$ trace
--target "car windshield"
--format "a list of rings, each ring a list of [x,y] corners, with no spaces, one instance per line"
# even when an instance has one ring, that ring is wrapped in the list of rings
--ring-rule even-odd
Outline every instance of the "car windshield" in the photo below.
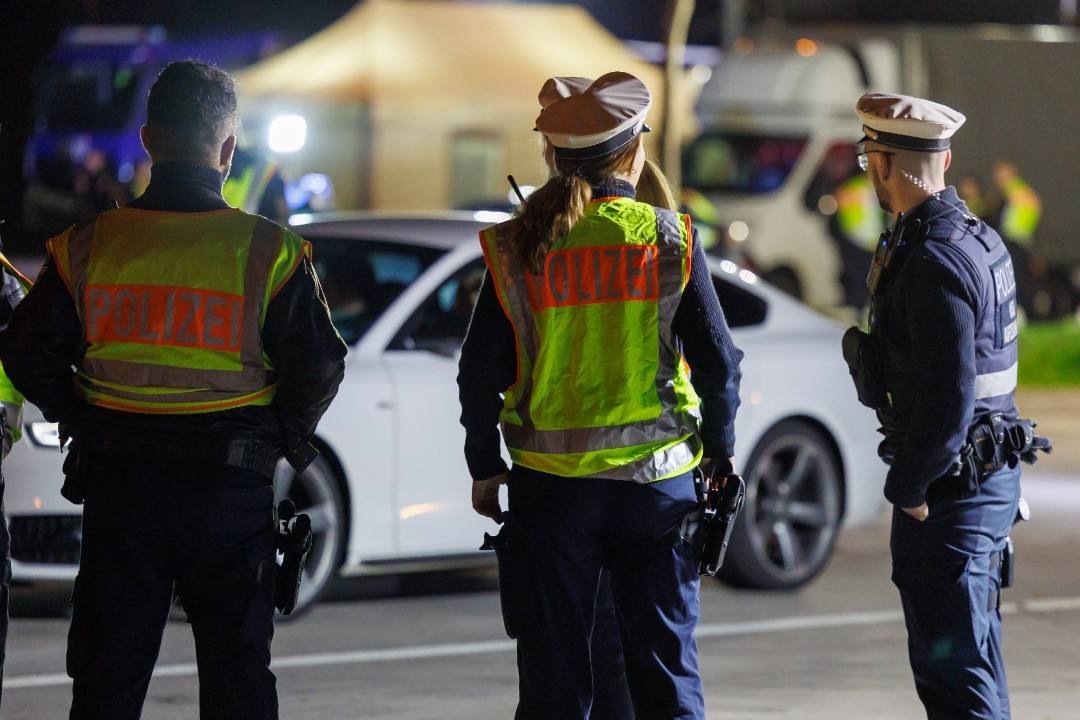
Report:
[[[139,78],[144,69],[143,65],[103,61],[82,61],[60,66],[51,72],[46,81],[43,97],[43,117],[47,128],[53,130],[109,131],[123,128],[131,118],[139,87]]]
[[[683,184],[705,192],[718,192],[736,194],[763,194],[776,190],[784,183],[808,142],[805,137],[785,137],[730,133],[706,133],[695,139],[687,149],[683,161]]]
[[[312,243],[314,263],[326,296],[333,322],[344,340],[351,345],[359,341],[390,304],[432,264],[444,254],[444,250],[411,244],[347,238],[315,237],[310,239]]]

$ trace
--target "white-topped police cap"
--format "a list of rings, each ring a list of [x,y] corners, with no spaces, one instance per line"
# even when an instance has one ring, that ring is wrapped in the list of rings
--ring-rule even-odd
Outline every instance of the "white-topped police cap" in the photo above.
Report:
[[[602,156],[620,149],[629,143],[640,133],[650,131],[644,121],[651,104],[651,92],[641,80],[627,72],[610,72],[594,80],[578,77],[553,77],[545,82],[538,96],[542,109],[536,121],[536,129],[546,136],[558,157],[583,160]]]
[[[856,112],[863,124],[864,136],[860,142],[872,141],[899,149],[926,152],[939,152],[950,148],[950,137],[967,121],[963,114],[942,104],[920,98],[902,95],[881,93],[866,93],[857,101]]]

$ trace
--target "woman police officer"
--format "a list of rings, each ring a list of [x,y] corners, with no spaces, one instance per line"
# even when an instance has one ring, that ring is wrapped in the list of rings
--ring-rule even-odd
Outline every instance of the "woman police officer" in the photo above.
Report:
[[[635,713],[640,718],[704,718],[704,702],[693,633],[699,614],[695,550],[680,538],[681,521],[698,507],[694,468],[730,470],[742,353],[733,344],[690,218],[634,200],[646,164],[642,133],[652,96],[635,76],[614,71],[597,79],[551,78],[543,85],[536,128],[541,132],[551,179],[528,197],[515,218],[480,233],[488,269],[461,356],[458,378],[475,510],[505,524],[515,556],[499,558],[507,629],[518,638],[520,694],[517,718],[588,718],[593,696],[590,649],[598,582],[602,569],[608,569]],[[509,473],[500,455],[498,425],[514,465]],[[508,482],[509,513],[502,514],[497,491]]]

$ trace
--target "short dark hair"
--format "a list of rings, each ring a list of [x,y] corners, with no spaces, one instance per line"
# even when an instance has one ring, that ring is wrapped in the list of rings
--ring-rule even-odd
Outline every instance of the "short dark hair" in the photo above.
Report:
[[[235,132],[235,120],[237,105],[234,80],[229,74],[219,68],[194,60],[172,62],[162,70],[149,92],[147,100],[147,124],[161,153],[171,158],[198,160],[218,149],[225,139]]]

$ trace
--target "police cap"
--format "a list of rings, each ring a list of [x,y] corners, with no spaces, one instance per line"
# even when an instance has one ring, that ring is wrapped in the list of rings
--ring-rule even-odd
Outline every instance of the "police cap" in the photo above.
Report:
[[[642,132],[651,130],[643,121],[651,105],[651,92],[641,80],[626,72],[610,72],[594,80],[578,77],[556,77],[548,79],[542,87],[538,97],[542,109],[535,126],[550,142],[556,155],[561,158],[583,160],[603,156],[624,147]]]
[[[880,144],[904,150],[927,152],[940,152],[950,148],[950,138],[967,120],[963,114],[944,105],[925,99],[902,95],[871,92],[863,95],[857,102],[856,112],[862,122],[865,135],[860,142],[873,141]]]

